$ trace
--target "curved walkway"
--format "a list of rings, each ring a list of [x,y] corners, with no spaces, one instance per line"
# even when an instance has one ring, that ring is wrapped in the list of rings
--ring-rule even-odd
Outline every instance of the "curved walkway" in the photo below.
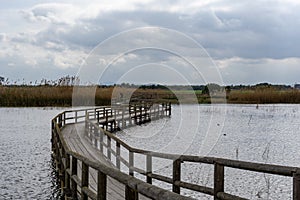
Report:
[[[113,134],[99,127],[101,118],[107,121],[102,125],[107,127],[111,117],[115,117],[111,108],[108,116],[107,108],[101,108],[67,111],[56,116],[52,121],[52,143],[53,155],[56,161],[62,184],[68,194],[70,193],[76,200],[78,191],[83,199],[98,199],[103,200],[110,199],[115,200],[160,199],[164,200],[193,199],[180,195],[180,189],[183,188],[202,193],[214,196],[214,199],[224,199],[241,200],[246,198],[240,197],[224,192],[225,168],[236,168],[240,170],[244,170],[283,176],[292,177],[293,187],[293,200],[300,200],[300,168],[247,162],[218,158],[168,154],[146,151],[131,147],[122,141]],[[214,169],[214,179],[213,188],[203,186],[191,183],[185,182],[181,180],[181,162],[192,163],[202,163],[213,165]],[[152,164],[153,158],[165,159],[173,161],[172,177],[166,176],[152,172]],[[172,185],[172,192],[157,187],[152,185],[152,178]],[[137,168],[134,163],[134,159],[136,155],[144,156],[146,163],[145,169]],[[146,109],[139,108],[140,117],[135,114],[134,121],[151,118],[152,112],[148,114]],[[121,124],[123,126],[127,124],[126,119],[122,116],[122,122],[112,121],[111,127]],[[129,168],[129,175],[125,174],[120,171],[120,163]],[[146,183],[134,177],[134,173],[138,173],[146,177]],[[122,157],[121,151],[127,152],[129,157]],[[157,113],[165,113],[164,109],[158,109]],[[95,143],[98,149],[99,145],[99,151],[92,147]],[[132,119],[130,111],[128,120]],[[113,155],[115,160],[111,160]]]
[[[107,166],[112,168],[116,168],[106,157],[92,146],[90,142],[88,136],[84,135],[85,123],[79,123],[77,124],[73,124],[67,125],[63,128],[61,132],[64,139],[69,148],[73,151],[89,159],[94,161],[99,162]],[[107,200],[125,200],[125,188],[123,184],[112,178],[108,177],[107,180]],[[97,190],[97,170],[91,170],[89,179],[90,181],[90,187],[96,194]],[[140,194],[139,199],[142,200],[149,200],[151,199]],[[78,169],[81,169],[82,167],[81,163],[78,163]],[[79,176],[81,176],[81,170],[79,170]]]

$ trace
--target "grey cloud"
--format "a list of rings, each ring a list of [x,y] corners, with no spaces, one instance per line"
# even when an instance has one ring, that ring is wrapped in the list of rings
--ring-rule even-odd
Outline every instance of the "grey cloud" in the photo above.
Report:
[[[21,11],[23,17],[31,27],[42,25],[33,31],[25,29],[17,33],[10,34],[6,33],[0,35],[0,42],[11,40],[11,46],[24,45],[28,44],[38,47],[54,57],[58,55],[64,55],[66,50],[75,51],[83,51],[87,53],[104,40],[120,32],[139,27],[148,26],[158,26],[177,30],[191,36],[205,48],[213,58],[219,60],[234,57],[240,57],[239,63],[232,63],[232,68],[222,69],[227,80],[254,81],[268,76],[266,72],[262,72],[259,68],[272,65],[276,62],[268,63],[261,63],[263,58],[281,59],[293,57],[300,57],[300,4],[291,5],[282,1],[212,1],[203,6],[193,8],[185,7],[186,1],[165,1],[155,8],[155,0],[148,8],[145,3],[136,3],[135,10],[118,9],[105,12],[99,11],[98,15],[87,16],[78,14],[79,5],[53,4],[47,4],[43,6],[34,6],[30,9]],[[196,57],[189,45],[179,40],[176,44],[188,55]],[[157,52],[151,52],[152,56],[161,61],[169,60],[169,58]],[[175,10],[168,9],[174,5],[181,5],[182,9]],[[130,45],[129,41],[123,40],[118,45],[123,46]],[[54,58],[45,63],[50,69]],[[164,39],[166,43],[173,40],[172,35],[169,39]],[[145,43],[152,41],[141,41],[137,40],[134,42]],[[109,52],[117,47],[107,47]],[[250,78],[250,74],[260,74]],[[283,65],[292,65],[289,63],[282,63],[278,62]],[[280,71],[280,67],[276,66],[275,70]],[[140,56],[147,59],[140,51]],[[292,73],[299,72],[293,68]],[[14,54],[11,48],[9,54]],[[136,40],[132,36],[129,40]],[[19,22],[25,27],[25,23]],[[280,79],[280,77],[276,75],[273,76]],[[253,68],[248,66],[257,66]]]
[[[43,40],[56,40],[65,45],[69,45],[73,48],[76,46],[90,49],[96,46],[100,42],[115,34],[128,29],[144,26],[157,26],[169,28],[177,30],[187,34],[193,37],[208,50],[211,55],[216,58],[223,58],[237,56],[247,58],[262,58],[266,57],[275,58],[296,57],[300,57],[300,20],[299,7],[289,8],[288,12],[283,9],[281,4],[269,1],[268,3],[246,2],[235,3],[229,2],[220,2],[200,8],[196,13],[181,13],[175,12],[147,10],[144,7],[139,10],[129,11],[117,11],[101,13],[94,18],[80,18],[76,19],[74,24],[69,20],[65,20],[61,19],[61,24],[55,19],[60,19],[55,14],[59,15],[62,8],[58,6],[53,5],[49,7],[45,6],[41,6],[34,8],[31,12],[36,17],[42,17],[53,21],[48,28],[39,34]],[[214,6],[222,7],[227,5],[231,6],[229,10],[213,10]]]
[[[220,69],[224,82],[228,84],[247,84],[252,83],[267,82],[276,84],[280,83],[289,84],[293,85],[294,83],[299,82],[299,78],[300,70],[299,66],[300,60],[299,58],[288,58],[279,60],[275,59],[244,59],[238,58],[240,59],[230,59],[225,62],[229,62],[225,66]]]

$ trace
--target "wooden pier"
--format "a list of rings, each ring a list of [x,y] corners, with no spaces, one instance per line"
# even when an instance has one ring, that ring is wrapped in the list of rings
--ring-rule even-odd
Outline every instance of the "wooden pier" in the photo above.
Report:
[[[61,181],[61,186],[66,199],[92,199],[103,200],[110,199],[115,200],[120,199],[132,200],[143,199],[162,199],[166,200],[187,199],[191,198],[180,194],[182,188],[210,195],[217,200],[240,200],[245,198],[226,193],[224,190],[225,180],[225,168],[231,168],[269,174],[291,177],[293,185],[293,193],[290,199],[300,200],[300,168],[292,167],[246,162],[219,158],[169,154],[147,151],[141,149],[133,148],[115,136],[112,132],[121,129],[138,124],[144,123],[152,120],[171,115],[171,104],[162,104],[160,105],[135,105],[115,107],[102,107],[90,109],[66,111],[59,114],[52,121],[52,145],[53,155],[56,161],[57,171]],[[214,167],[214,179],[213,188],[182,181],[181,178],[182,163],[205,163]],[[168,176],[154,173],[152,169],[154,158],[164,159],[173,162],[172,175]],[[172,185],[172,191],[165,190],[151,184],[153,179]],[[136,156],[144,156],[146,164],[144,168],[138,168],[134,163]],[[144,181],[134,177],[136,173],[145,176]],[[121,165],[127,167],[128,173],[120,172]]]

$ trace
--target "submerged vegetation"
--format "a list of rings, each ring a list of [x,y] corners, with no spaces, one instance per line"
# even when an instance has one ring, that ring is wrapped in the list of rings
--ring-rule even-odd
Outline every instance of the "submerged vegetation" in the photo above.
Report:
[[[77,106],[108,105],[115,99],[115,91],[124,91],[133,94],[129,97],[132,102],[138,100],[159,102],[168,101],[174,103],[211,103],[212,101],[218,103],[240,103],[244,104],[248,103],[255,104],[278,103],[300,103],[300,90],[294,87],[283,85],[274,85],[264,83],[256,85],[248,86],[241,85],[235,86],[220,86],[216,84],[212,84],[195,86],[180,86],[144,85],[140,86],[129,84],[95,86],[97,85],[85,86],[76,86],[78,94],[75,102]],[[43,80],[39,85],[29,84],[10,84],[2,78],[0,81],[0,106],[17,107],[42,106],[72,106],[72,98],[74,86],[78,80],[74,77],[67,76],[56,81],[49,81]]]

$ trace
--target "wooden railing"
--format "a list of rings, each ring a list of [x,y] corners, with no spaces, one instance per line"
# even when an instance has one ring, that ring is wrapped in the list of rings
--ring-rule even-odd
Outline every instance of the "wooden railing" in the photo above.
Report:
[[[165,200],[180,199],[189,200],[190,198],[179,195],[144,182],[129,175],[123,173],[119,170],[101,163],[90,160],[69,149],[62,135],[61,131],[66,125],[70,125],[76,123],[83,123],[88,113],[94,112],[94,118],[96,119],[95,113],[99,110],[106,108],[101,106],[100,108],[76,110],[74,111],[66,111],[56,116],[52,121],[52,152],[56,162],[56,166],[61,182],[61,187],[63,188],[64,196],[68,199],[78,199],[78,194],[83,199],[107,200],[107,188],[108,184],[107,182],[108,178],[112,178],[125,186],[125,200],[139,199],[139,194],[140,194],[151,199],[158,199]],[[90,188],[89,179],[89,171],[93,169],[97,171],[97,190],[96,192]],[[81,176],[79,172],[79,171],[81,171]]]
[[[143,124],[143,123],[158,119],[162,117],[171,115],[171,104],[169,103],[156,104],[148,103],[142,103],[138,104],[122,105],[111,107],[104,107],[95,111],[98,124],[100,125],[100,127],[111,132],[126,128],[133,125]],[[94,110],[87,114],[88,119],[92,118],[94,121],[95,117]]]
[[[211,195],[216,199],[224,200],[231,199],[235,200],[246,199],[242,197],[237,196],[224,192],[224,172],[225,168],[233,168],[250,171],[290,177],[292,177],[293,187],[293,200],[300,200],[300,168],[247,162],[219,158],[169,154],[147,151],[140,149],[134,148],[124,142],[108,131],[104,130],[95,119],[97,119],[97,114],[102,108],[94,108],[96,109],[74,111],[67,111],[59,115],[52,120],[52,141],[54,152],[62,177],[66,177],[64,183],[66,191],[73,191],[72,194],[76,194],[75,189],[79,185],[84,198],[88,196],[92,199],[106,199],[106,181],[107,176],[111,177],[126,185],[126,199],[138,199],[138,193],[142,194],[152,199],[191,199],[180,195],[181,188],[183,188],[206,194]],[[85,122],[85,134],[89,137],[91,142],[98,149],[110,160],[115,163],[116,169],[107,167],[89,160],[67,149],[60,131],[61,127],[74,122]],[[187,182],[181,180],[181,169],[182,163],[198,163],[211,164],[214,168],[214,179],[213,188]],[[159,174],[155,174],[152,170],[153,162],[154,158],[170,160],[173,164],[171,177]],[[98,191],[97,195],[87,187],[88,171],[89,167],[98,170]],[[153,179],[155,179],[172,185],[172,192],[151,185]],[[146,165],[144,169],[139,168],[134,165],[135,155],[141,155],[145,157]],[[79,159],[82,163],[82,178],[76,177],[77,167],[76,163]],[[133,177],[135,172],[145,176],[145,183]],[[128,169],[129,176],[119,171],[121,164],[125,165]],[[121,151],[123,150],[127,151],[128,158],[123,157]],[[73,117],[68,117],[67,113],[73,113]],[[78,115],[83,111],[86,115]],[[69,188],[71,180],[73,187]],[[70,168],[70,161],[74,167]],[[159,193],[163,191],[162,195]]]

